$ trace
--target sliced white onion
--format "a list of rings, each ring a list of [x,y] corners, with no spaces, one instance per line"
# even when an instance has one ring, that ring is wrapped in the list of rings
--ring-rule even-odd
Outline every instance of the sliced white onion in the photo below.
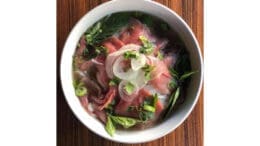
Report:
[[[112,67],[115,61],[118,57],[119,56],[114,56],[108,55],[106,59],[105,66],[106,72],[109,78],[113,78],[113,68]]]
[[[132,79],[131,82],[140,89],[141,88],[143,88],[146,84],[147,82],[145,78],[144,73],[142,70],[138,70],[137,73],[137,74],[136,78]]]
[[[135,44],[129,44],[125,45],[122,47],[117,51],[110,54],[108,55],[117,56],[122,55],[124,53],[128,51],[137,50],[139,50],[140,46]]]
[[[92,62],[99,65],[105,65],[103,63],[99,62],[95,59],[91,59]]]
[[[146,56],[142,54],[140,54],[140,56],[136,59],[131,59],[131,68],[136,71],[143,67],[145,65],[146,61]]]
[[[124,58],[125,57],[121,56],[117,58],[112,67],[113,68],[113,72],[115,76],[123,80],[127,80],[129,81],[135,78],[136,78],[136,77],[138,74],[138,72],[133,70],[134,69],[129,68],[126,72],[124,70],[120,64],[123,60],[124,62]]]
[[[133,44],[130,44],[126,45],[122,47],[117,51],[112,53],[107,56],[105,64],[106,71],[109,78],[113,78],[114,74],[113,73],[113,69],[112,67],[115,61],[119,56],[128,51],[137,50],[139,50],[140,46],[138,45]]]
[[[162,62],[164,61],[162,61],[156,57],[152,56],[148,56],[147,59],[147,63],[150,65],[155,67],[151,73],[151,80],[152,80],[158,77],[165,71],[164,66],[165,68],[165,64]]]

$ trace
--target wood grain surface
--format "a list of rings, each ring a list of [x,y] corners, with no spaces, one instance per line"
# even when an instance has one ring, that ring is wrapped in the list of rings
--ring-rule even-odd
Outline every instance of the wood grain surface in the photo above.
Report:
[[[90,10],[96,6],[106,1],[107,0],[57,0],[57,70],[57,146],[203,146],[203,93],[202,91],[198,102],[196,106],[191,114],[184,123],[180,126],[174,131],[167,135],[159,139],[147,143],[137,144],[124,144],[112,142],[105,139],[95,134],[86,128],[73,114],[71,110],[65,100],[65,98],[61,88],[59,73],[60,56],[66,39],[68,35],[72,28],[79,19]],[[199,42],[201,48],[203,53],[203,0],[156,0],[156,1],[165,5],[172,9],[180,15],[188,24],[192,29],[196,36]]]

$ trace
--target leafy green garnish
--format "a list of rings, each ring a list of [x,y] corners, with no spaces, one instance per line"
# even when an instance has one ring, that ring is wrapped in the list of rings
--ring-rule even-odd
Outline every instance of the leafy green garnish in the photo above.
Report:
[[[178,87],[175,92],[175,94],[172,94],[170,98],[169,103],[167,107],[166,112],[164,116],[165,117],[167,117],[169,115],[173,108],[180,94],[180,87]]]
[[[175,68],[170,68],[169,70],[172,77],[172,79],[170,83],[169,82],[169,87],[172,89],[176,89],[174,93],[173,92],[169,99],[169,103],[166,109],[166,111],[164,115],[164,118],[168,116],[171,111],[172,111],[175,104],[177,100],[180,95],[181,90],[184,85],[185,85],[185,81],[195,73],[198,71],[191,71],[190,72],[191,68],[187,52],[184,49],[179,52],[179,56],[174,67]]]
[[[153,118],[154,116],[154,112],[146,111],[143,111],[139,112],[139,118],[143,121],[145,122],[146,121]]]
[[[181,82],[182,81],[188,78],[192,75],[196,73],[198,71],[190,71],[192,72],[188,72],[184,74],[180,77]]]
[[[154,24],[152,16],[146,15],[146,17],[143,17],[143,18],[142,22],[147,26],[151,28],[152,28]]]
[[[144,110],[151,112],[155,112],[155,107],[148,105],[144,104],[146,105],[143,106]]]
[[[128,24],[130,18],[130,14],[126,13],[117,13],[105,17],[96,23],[85,32],[85,38],[87,42],[87,45],[83,52],[83,54],[84,58],[88,60],[94,58],[99,55],[103,54],[105,55],[107,54],[107,50],[104,46],[100,46],[102,41],[103,42],[106,39],[110,37],[114,34],[121,30],[122,27]]]
[[[100,21],[93,25],[93,27],[89,28],[86,33],[86,39],[88,44],[93,45],[97,42],[95,42],[96,37],[102,33],[102,28],[101,30],[102,24],[101,22],[103,21]]]
[[[85,59],[89,60],[98,56],[99,55],[107,55],[107,48],[103,46],[99,46],[95,47],[96,46],[87,45],[87,47],[83,50],[83,54],[82,55]]]
[[[131,16],[129,13],[117,13],[108,16],[102,19],[86,31],[86,39],[88,44],[92,45],[96,45],[100,43],[120,30],[122,27],[127,25]]]
[[[151,54],[153,52],[154,48],[153,44],[145,37],[144,36],[140,36],[139,38],[141,41],[143,45],[140,49],[140,53],[147,54]]]
[[[75,92],[76,96],[81,97],[87,94],[87,88],[83,86],[78,86],[77,88],[76,86]]]
[[[124,90],[128,93],[126,94],[130,94],[128,95],[132,94],[135,88],[135,86],[130,82],[129,82],[124,86]]]
[[[128,108],[128,112],[135,111],[137,111],[139,114],[139,118],[141,122],[146,122],[148,120],[152,119],[154,116],[156,109],[156,104],[158,100],[158,95],[156,94],[152,95],[154,96],[145,99],[143,103],[139,106],[129,106]]]
[[[170,29],[167,23],[161,23],[160,26],[163,31],[168,31]]]
[[[137,59],[140,55],[138,52],[134,51],[128,51],[123,54],[123,55],[125,59],[131,59],[132,58]]]
[[[170,81],[169,86],[171,89],[174,89],[178,87],[178,81],[174,78]]]
[[[158,59],[163,60],[163,54],[160,52],[158,52],[157,57]]]
[[[114,86],[119,84],[121,80],[122,79],[117,78],[119,77],[114,77],[114,78],[110,80],[109,85],[110,86]]]
[[[73,80],[73,86],[75,90],[75,95],[79,97],[81,97],[87,94],[88,92],[87,88],[84,86],[84,83],[77,80]]]
[[[115,132],[115,127],[112,121],[110,116],[107,116],[107,121],[105,129],[106,129],[107,133],[111,136],[113,136]]]
[[[110,116],[113,121],[117,124],[121,125],[122,126],[125,128],[129,128],[135,125],[137,124],[135,123],[141,122],[137,119],[127,117],[115,116]]]
[[[155,112],[156,108],[156,104],[158,100],[158,94],[157,93],[153,95],[152,98],[147,98],[149,99],[144,100],[143,107],[144,110],[151,112]]]
[[[113,107],[115,104],[115,100],[112,100],[110,104],[109,105],[105,107],[105,111],[109,114],[113,114],[114,112],[114,107]]]
[[[142,66],[142,70],[143,70],[145,74],[144,75],[146,80],[149,81],[151,78],[151,73],[155,67],[156,66],[152,66],[147,64],[143,67]]]

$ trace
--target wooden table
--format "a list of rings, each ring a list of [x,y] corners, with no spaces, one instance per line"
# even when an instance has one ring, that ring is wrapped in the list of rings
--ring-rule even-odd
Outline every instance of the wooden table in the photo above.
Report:
[[[87,129],[73,114],[65,100],[65,98],[61,88],[59,74],[59,70],[60,58],[63,47],[66,39],[68,35],[72,28],[79,19],[87,12],[91,9],[107,0],[57,0],[57,145],[60,146],[123,146],[127,145],[109,141],[95,134]],[[199,100],[195,108],[191,114],[185,122],[174,131],[166,136],[154,141],[148,143],[138,144],[133,144],[128,146],[203,146],[203,91],[200,96]],[[177,12],[189,25],[192,29],[196,36],[203,52],[203,0],[155,0],[167,6]]]

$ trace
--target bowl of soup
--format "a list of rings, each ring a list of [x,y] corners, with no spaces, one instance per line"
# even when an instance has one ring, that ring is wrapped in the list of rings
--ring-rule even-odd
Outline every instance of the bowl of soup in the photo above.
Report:
[[[201,52],[197,41],[189,26],[174,12],[168,8],[156,2],[144,0],[134,0],[130,1],[118,0],[114,0],[105,3],[95,8],[82,17],[70,33],[63,50],[60,69],[62,86],[66,99],[70,107],[79,120],[90,130],[103,137],[110,140],[123,143],[140,143],[150,141],[162,137],[177,128],[187,117],[194,107],[198,99],[202,83],[203,69]]]

